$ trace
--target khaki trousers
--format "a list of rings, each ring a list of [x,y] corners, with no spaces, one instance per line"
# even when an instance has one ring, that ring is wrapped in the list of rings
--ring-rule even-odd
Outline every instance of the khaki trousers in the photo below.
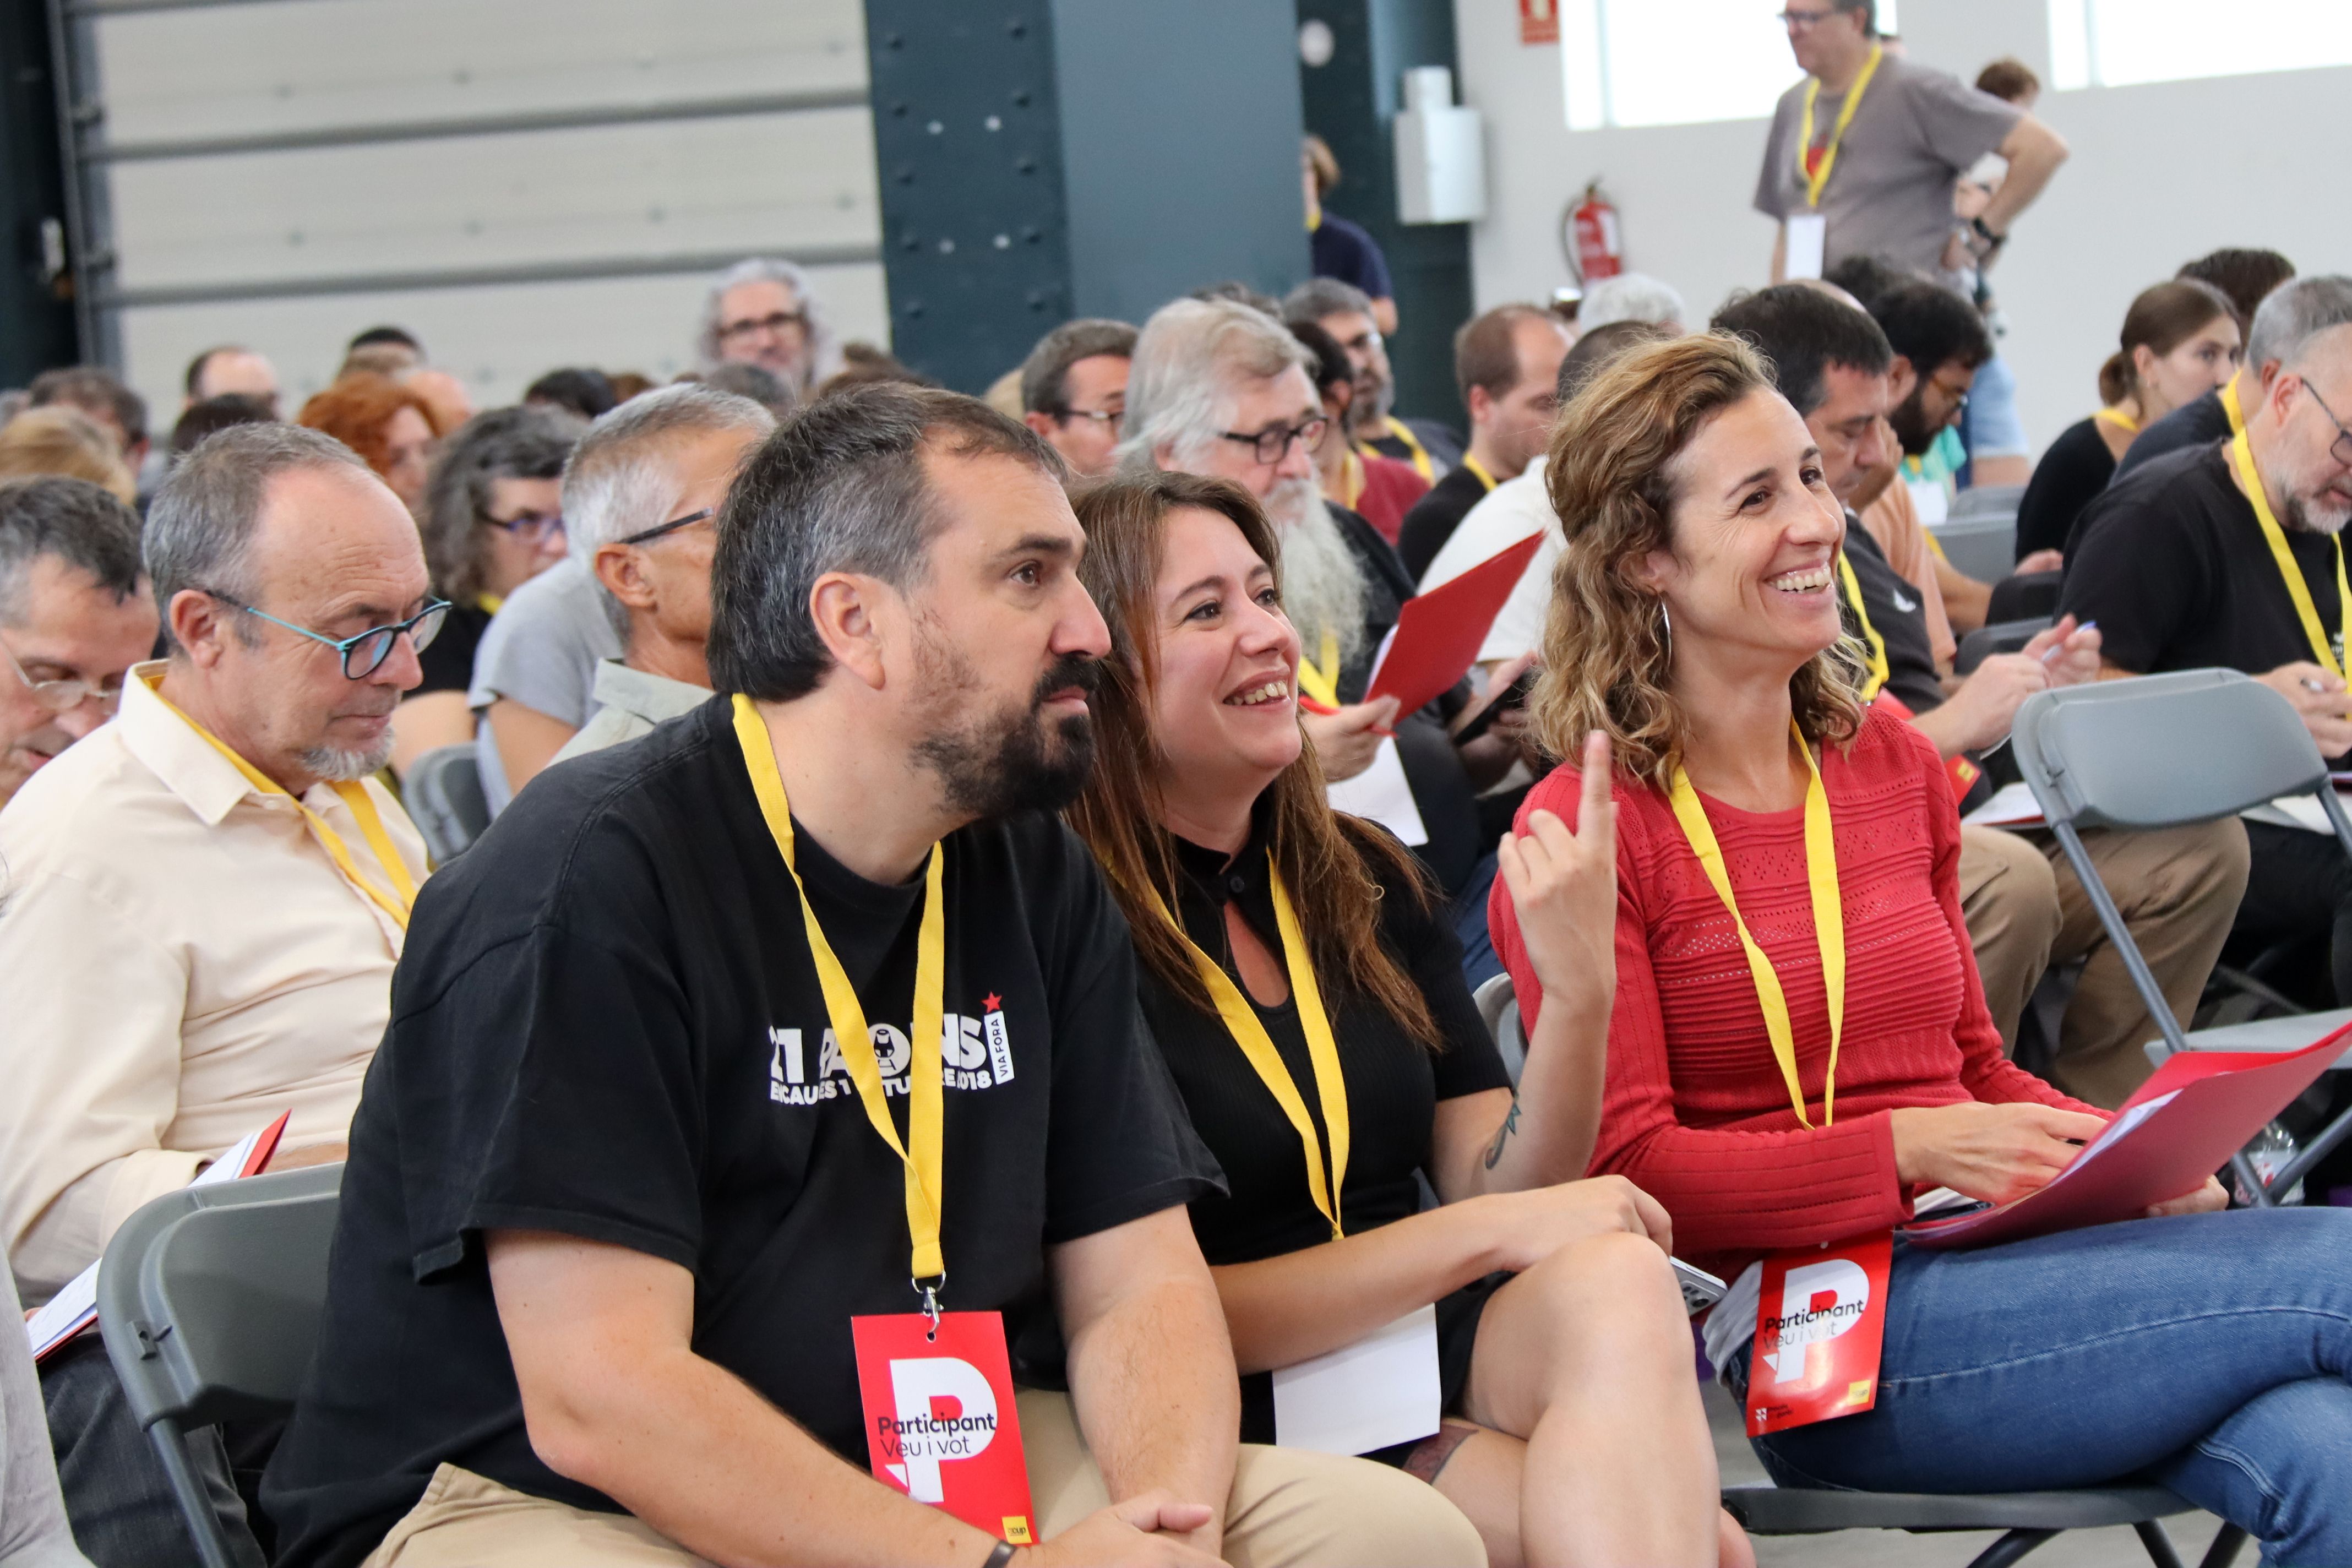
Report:
[[[2116,1108],[2153,1071],[2143,1047],[2160,1033],[2053,835],[1964,826],[1959,875],[1962,906],[1990,1011],[2007,1048],[2013,1048],[2021,1010],[2049,964],[2084,958],[2086,965],[2065,1013],[2051,1079],[2060,1089],[2093,1104]],[[2242,823],[2227,820],[2150,832],[2092,831],[2083,835],[2086,850],[2177,1019],[2186,1027],[2234,919],[2247,883],[2249,855]]]
[[[1396,1469],[1368,1461],[1255,1445],[1242,1445],[1226,1508],[1223,1559],[1236,1568],[1481,1568],[1486,1560],[1481,1540],[1467,1520],[1434,1489]],[[445,1463],[414,1509],[396,1525],[362,1568],[708,1568],[707,1564],[628,1514],[595,1513],[525,1494]],[[1018,1394],[1022,1432],[1041,1538],[1050,1539],[1109,1503],[1105,1484],[1088,1452],[1067,1395],[1024,1389]]]

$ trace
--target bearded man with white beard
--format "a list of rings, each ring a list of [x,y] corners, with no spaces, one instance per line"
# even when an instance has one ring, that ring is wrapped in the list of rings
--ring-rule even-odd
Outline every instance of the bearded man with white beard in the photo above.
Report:
[[[38,770],[0,813],[0,1225],[26,1306],[42,1304],[99,1257],[115,1228],[147,1200],[174,1190],[280,1110],[290,1111],[271,1169],[340,1161],[365,1072],[388,1020],[390,981],[426,863],[423,842],[396,800],[372,776],[389,761],[393,709],[423,678],[417,657],[449,607],[431,596],[417,531],[404,506],[354,453],[323,433],[270,423],[215,435],[182,462],[155,498],[142,544],[170,656],[130,669],[117,718]],[[40,1379],[68,1513],[82,1548],[100,1563],[184,1560],[187,1540],[162,1467],[132,1419],[98,1336],[87,1334],[42,1363]],[[189,1445],[240,1563],[262,1563],[233,1486],[217,1427]]]
[[[2232,437],[2169,454],[2135,468],[2085,510],[2069,543],[2061,611],[2099,625],[2105,677],[2210,667],[2231,668],[2253,676],[2291,701],[2330,764],[2340,769],[2352,751],[2352,692],[2347,692],[2341,532],[2352,517],[2352,437],[2339,415],[2352,415],[2352,277],[2301,278],[2274,290],[2259,308],[2249,336],[2249,362],[2280,366],[2257,404],[2234,411]],[[2261,944],[2328,931],[2328,973],[2288,984],[2318,1006],[2352,1005],[2352,866],[2333,838],[2249,820],[2250,880],[2231,937]]]
[[[1279,321],[1238,300],[1186,299],[1164,306],[1144,325],[1131,363],[1120,463],[1131,468],[1183,471],[1234,479],[1257,498],[1278,531],[1283,607],[1301,634],[1304,657],[1298,695],[1337,711],[1319,712],[1302,700],[1300,720],[1328,781],[1348,781],[1367,770],[1391,732],[1428,840],[1414,849],[1456,907],[1466,948],[1484,949],[1484,889],[1493,872],[1487,837],[1481,829],[1476,790],[1504,775],[1517,753],[1507,736],[1454,746],[1444,723],[1468,698],[1465,685],[1416,714],[1398,715],[1393,699],[1361,701],[1380,645],[1415,588],[1392,550],[1361,516],[1324,500],[1313,457],[1323,441],[1345,438],[1330,427],[1308,372],[1308,352]]]

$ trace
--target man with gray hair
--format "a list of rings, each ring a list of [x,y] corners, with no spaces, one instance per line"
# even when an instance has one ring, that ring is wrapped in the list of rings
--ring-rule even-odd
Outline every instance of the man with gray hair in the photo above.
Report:
[[[713,281],[705,299],[697,346],[699,363],[706,368],[734,363],[753,363],[779,376],[803,400],[841,366],[841,350],[805,271],[796,264],[776,258],[751,258],[730,267]]]
[[[2321,276],[2288,282],[2258,309],[2252,340],[2270,370],[2234,437],[2153,458],[2094,500],[2074,526],[2059,611],[2098,625],[2108,675],[2117,676],[2214,667],[2240,669],[2272,688],[2294,707],[2323,753],[2339,769],[2352,752],[2352,692],[2347,692],[2341,536],[2352,514],[2352,277]],[[2232,935],[2261,945],[2329,933],[2326,972],[2292,977],[2284,988],[2317,1005],[2352,1005],[2352,864],[2332,837],[2249,819],[2250,878]]]
[[[152,652],[159,620],[140,564],[140,519],[111,493],[87,480],[52,476],[0,483],[0,805],[4,805],[36,771],[100,726],[115,710],[126,671]]]
[[[1355,396],[1348,413],[1349,429],[1342,433],[1363,454],[1387,457],[1410,463],[1425,482],[1433,485],[1459,462],[1465,448],[1461,436],[1436,421],[1399,419],[1393,413],[1395,381],[1372,300],[1355,286],[1332,278],[1315,278],[1293,289],[1283,300],[1283,320],[1292,323],[1312,323],[1331,335],[1346,353],[1356,374]]]
[[[204,442],[170,476],[150,510],[143,559],[171,649],[167,659],[131,668],[116,720],[39,770],[0,813],[0,1232],[27,1304],[43,1303],[97,1258],[115,1229],[146,1201],[182,1186],[243,1137],[288,1115],[273,1168],[340,1160],[362,1079],[389,1016],[390,981],[426,863],[423,844],[396,800],[372,777],[391,754],[391,717],[446,607],[432,595],[414,521],[392,491],[340,442],[297,426],[237,426]],[[68,1505],[82,1545],[100,1564],[184,1562],[194,1556],[159,1463],[129,1416],[102,1346],[85,1335],[44,1363],[42,1384]],[[198,1442],[198,1464],[245,1563],[260,1565],[215,1433]]]
[[[1111,470],[1124,416],[1126,386],[1138,329],[1120,321],[1081,319],[1064,323],[1040,340],[1020,368],[1020,387],[1024,422],[1048,442],[1079,476],[1099,476]]]
[[[710,574],[719,510],[743,458],[776,427],[772,415],[749,399],[691,383],[643,395],[600,417],[579,444],[565,469],[562,501],[574,548],[584,552],[609,609],[625,630],[625,655],[598,664],[593,692],[600,710],[556,754],[557,763],[635,738],[709,700],[712,693],[706,647],[710,624]]]
[[[1682,331],[1687,306],[1679,292],[1663,280],[1643,273],[1625,273],[1591,283],[1579,305],[1575,326],[1579,335],[1622,321],[1663,327],[1678,335]]]

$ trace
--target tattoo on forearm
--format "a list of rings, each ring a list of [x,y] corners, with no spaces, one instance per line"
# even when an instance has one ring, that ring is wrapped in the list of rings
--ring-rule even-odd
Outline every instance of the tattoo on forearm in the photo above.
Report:
[[[1485,1157],[1485,1167],[1489,1170],[1496,1168],[1502,1155],[1507,1142],[1516,1130],[1520,1120],[1521,1107],[1515,1091],[1511,1105]]]

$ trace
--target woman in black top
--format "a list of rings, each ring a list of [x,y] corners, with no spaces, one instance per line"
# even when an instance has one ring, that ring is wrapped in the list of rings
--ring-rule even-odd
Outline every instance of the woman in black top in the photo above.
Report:
[[[1539,968],[1572,999],[1544,1007],[1517,1096],[1461,980],[1459,947],[1409,852],[1376,826],[1333,812],[1298,724],[1294,686],[1300,638],[1281,610],[1273,531],[1247,491],[1223,480],[1158,472],[1109,482],[1076,500],[1089,541],[1082,573],[1111,626],[1112,652],[1094,701],[1098,762],[1072,820],[1106,868],[1139,949],[1143,1007],[1201,1135],[1225,1170],[1230,1194],[1193,1204],[1193,1226],[1218,1282],[1244,1380],[1244,1437],[1275,1441],[1271,1371],[1329,1353],[1433,1303],[1444,1429],[1375,1455],[1429,1479],[1480,1528],[1493,1563],[1748,1563],[1747,1542],[1717,1508],[1717,1479],[1662,1209],[1627,1182],[1580,1179],[1593,1143],[1613,984],[1614,846],[1605,794],[1586,802],[1592,830],[1578,838],[1549,815],[1498,852],[1512,898],[1541,932]],[[1342,1089],[1317,1072],[1318,1042],[1329,1041]],[[1419,1213],[1423,1176],[1445,1206]],[[1605,750],[1585,759],[1605,792]],[[1324,1115],[1327,1087],[1345,1118]],[[1279,1063],[1253,1062],[1251,1040]]]
[[[2118,349],[2099,370],[2099,387],[2104,405],[2095,415],[2071,426],[2052,442],[2036,467],[2019,505],[2015,548],[2020,560],[2039,550],[2063,550],[2079,514],[2106,486],[2137,433],[2158,419],[2230,381],[2242,352],[2235,313],[2229,298],[2201,280],[2181,279],[2156,285],[2137,296],[2125,319]]]

